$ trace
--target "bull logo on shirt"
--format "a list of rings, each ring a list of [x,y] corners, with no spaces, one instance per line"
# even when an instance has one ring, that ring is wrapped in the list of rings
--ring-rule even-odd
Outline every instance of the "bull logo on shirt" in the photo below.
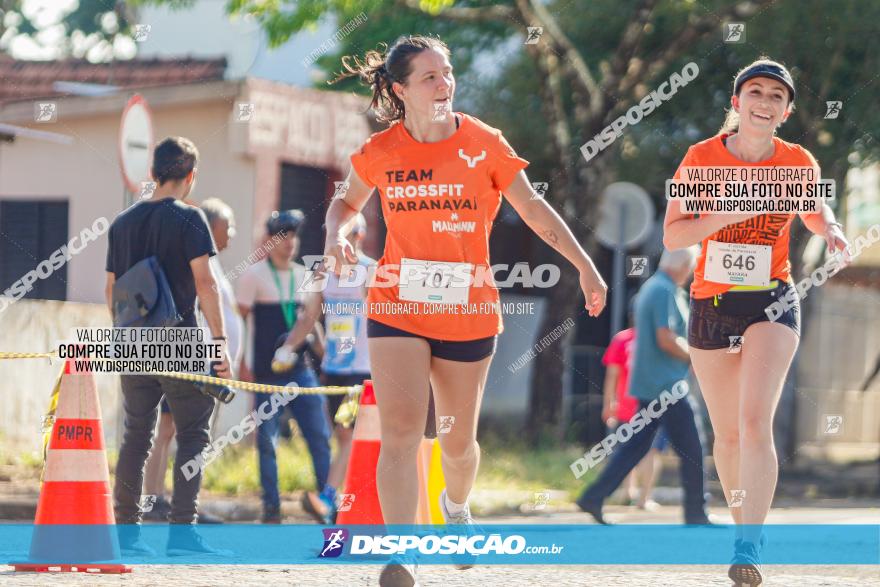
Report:
[[[482,150],[480,154],[476,156],[472,157],[465,154],[463,149],[459,148],[458,153],[459,157],[466,161],[469,168],[475,168],[478,163],[486,159],[487,154],[485,150]]]

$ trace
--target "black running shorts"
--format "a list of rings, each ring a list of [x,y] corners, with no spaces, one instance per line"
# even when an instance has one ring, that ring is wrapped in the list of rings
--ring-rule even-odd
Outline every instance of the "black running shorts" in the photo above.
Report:
[[[774,289],[762,291],[729,291],[711,298],[690,300],[690,315],[688,325],[688,345],[701,350],[728,349],[731,345],[731,337],[743,336],[749,326],[762,322],[775,322],[791,328],[800,336],[800,310],[799,299],[792,283],[781,282]]]
[[[497,335],[485,338],[466,341],[445,341],[426,337],[395,328],[368,318],[367,327],[367,338],[392,337],[403,337],[422,338],[428,342],[432,356],[446,360],[462,362],[475,362],[480,361],[494,354],[497,342]]]

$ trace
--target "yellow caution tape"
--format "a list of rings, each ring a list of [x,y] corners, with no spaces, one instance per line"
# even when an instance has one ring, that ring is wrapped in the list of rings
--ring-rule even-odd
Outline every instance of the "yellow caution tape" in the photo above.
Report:
[[[263,384],[225,379],[213,376],[187,373],[171,372],[158,372],[149,375],[162,376],[196,382],[230,387],[247,391],[263,393],[289,393],[294,390],[301,394],[320,395],[343,395],[351,393],[359,394],[363,387],[362,385],[350,386],[324,386],[309,388]]]
[[[309,388],[264,384],[226,379],[218,377],[198,374],[174,372],[160,372],[156,373],[147,373],[143,375],[160,376],[195,382],[223,386],[228,386],[240,390],[261,393],[289,393],[294,390],[303,395],[344,395],[349,394],[353,396],[359,395],[363,389],[362,385],[348,386],[322,386]],[[57,355],[53,352],[45,353],[24,353],[0,352],[0,360],[11,359],[53,358]]]
[[[59,374],[53,389],[50,399],[48,410],[42,421],[42,452],[44,466],[47,456],[48,446],[54,426],[55,418],[63,372]],[[41,473],[41,483],[45,470],[45,468]]]
[[[357,415],[359,405],[358,396],[361,390],[360,389],[355,392],[349,393],[349,395],[344,402],[340,405],[334,418],[334,422],[339,424],[346,428],[350,428]]]
[[[0,352],[0,359],[18,359],[41,358],[47,358],[51,359],[56,357],[56,352],[42,353],[26,353],[4,352]]]

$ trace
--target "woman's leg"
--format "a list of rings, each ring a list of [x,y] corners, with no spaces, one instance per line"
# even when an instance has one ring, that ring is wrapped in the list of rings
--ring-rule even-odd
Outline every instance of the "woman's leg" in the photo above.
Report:
[[[331,464],[327,484],[336,489],[340,489],[344,483],[351,451],[353,436],[353,427],[346,428],[337,424],[334,429],[333,433],[336,440],[337,448],[337,452],[334,459]]]
[[[625,497],[627,501],[627,505],[640,502],[640,496],[638,490],[638,480],[637,476],[638,466],[637,469],[633,470],[627,477],[623,485]],[[647,455],[642,462],[649,457]]]
[[[167,471],[169,448],[175,434],[174,422],[170,412],[165,412],[160,414],[159,422],[153,449],[150,456],[147,460],[144,485],[144,494],[160,497],[165,496],[165,479]]]
[[[381,423],[381,446],[376,475],[378,494],[385,524],[415,524],[418,498],[417,454],[424,433],[429,401],[429,382],[431,362],[430,346],[424,339],[412,337],[377,337],[369,339],[371,372]]]
[[[648,503],[654,501],[651,499],[653,490],[662,468],[662,462],[660,456],[660,451],[652,447],[649,452],[630,475],[631,477],[635,476],[637,484],[640,489],[637,505],[640,509],[648,509]]]
[[[438,434],[442,452],[441,462],[446,483],[447,497],[453,502],[461,504],[466,502],[476,477],[480,459],[480,449],[476,439],[478,419],[486,380],[492,356],[476,362],[451,361],[434,357],[431,362],[431,383],[433,388],[438,426],[442,418],[450,416],[455,418],[448,433]]]
[[[760,536],[760,526],[764,523],[774,495],[778,476],[778,463],[774,445],[772,425],[774,415],[788,370],[798,345],[799,337],[793,330],[784,325],[767,322],[762,322],[750,326],[743,335],[742,360],[740,378],[741,405],[740,409],[741,455],[740,483],[745,493],[742,505],[742,523],[746,525],[743,537],[747,540],[757,543]]]
[[[707,407],[714,434],[713,456],[716,469],[728,503],[731,503],[731,489],[741,489],[740,466],[740,431],[739,427],[740,399],[740,381],[741,359],[739,354],[728,353],[725,349],[715,350],[702,350],[691,347],[690,352],[693,367],[699,383],[702,395]],[[737,534],[742,530],[738,526],[742,524],[742,510],[738,507],[731,507],[730,512],[738,527]]]

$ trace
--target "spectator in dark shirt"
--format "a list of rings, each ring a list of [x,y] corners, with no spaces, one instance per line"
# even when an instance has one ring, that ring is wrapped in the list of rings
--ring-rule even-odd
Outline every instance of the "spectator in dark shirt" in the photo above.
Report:
[[[193,143],[182,137],[166,138],[155,148],[152,171],[157,187],[149,199],[139,201],[116,217],[110,228],[107,261],[107,300],[112,312],[112,294],[115,281],[143,259],[155,256],[166,276],[181,320],[176,327],[196,327],[195,309],[197,295],[212,337],[216,340],[226,339],[217,284],[209,265],[209,258],[217,252],[203,211],[182,202],[192,190],[195,179],[198,153]],[[133,525],[120,532],[120,545],[125,553],[152,554],[152,549],[141,541],[138,529],[142,514],[140,505],[145,462],[150,451],[160,401],[164,395],[168,402],[175,425],[178,445],[174,474],[170,522],[187,526],[169,534],[168,554],[207,553],[217,552],[202,542],[191,526],[197,519],[197,499],[201,481],[201,471],[187,481],[179,466],[202,452],[209,443],[209,422],[216,401],[202,393],[193,383],[164,377],[144,375],[121,375],[125,427],[117,465],[114,497],[116,520],[119,525]],[[214,365],[218,377],[230,377],[229,360],[224,349],[224,359]]]

